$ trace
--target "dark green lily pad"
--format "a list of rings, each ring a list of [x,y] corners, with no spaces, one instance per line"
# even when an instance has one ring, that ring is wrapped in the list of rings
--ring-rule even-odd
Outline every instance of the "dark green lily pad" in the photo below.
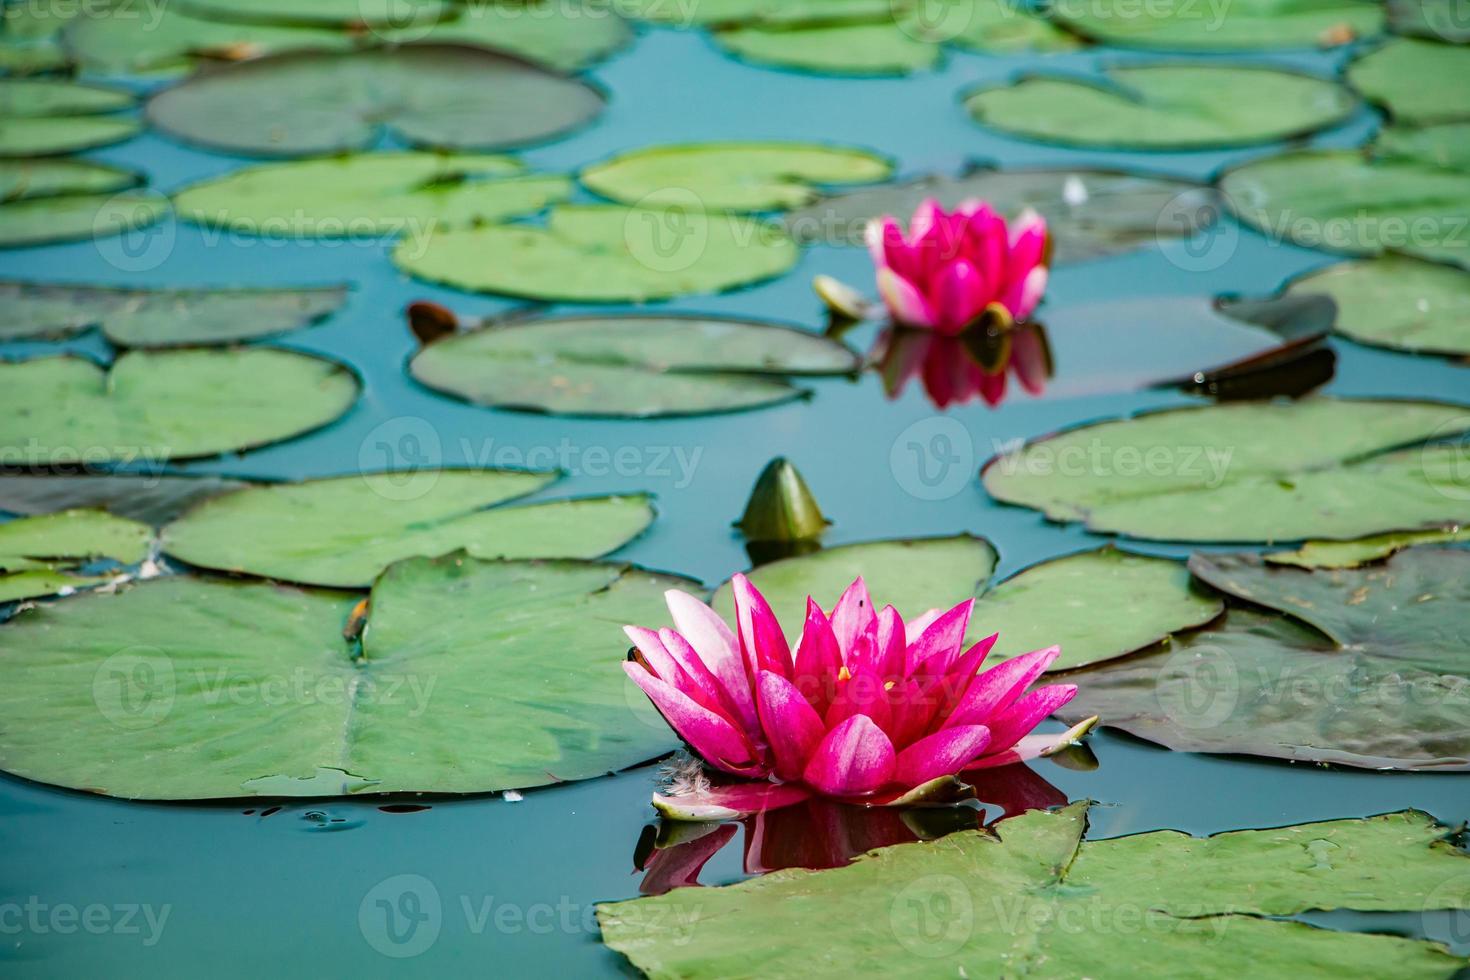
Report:
[[[0,511],[26,515],[47,514],[59,509],[93,508],[156,527],[169,522],[197,501],[250,485],[243,482],[215,476],[186,476],[167,474],[144,473],[77,476],[34,474],[0,474]]]
[[[1463,202],[1470,199],[1470,172],[1456,171],[1404,156],[1377,159],[1358,151],[1296,151],[1249,163],[1225,173],[1220,183],[1226,202],[1242,221],[1255,227],[1275,241],[1286,240],[1305,246],[1360,255],[1397,251],[1470,268],[1470,244],[1461,215]]]
[[[84,564],[106,558],[127,565],[142,561],[148,554],[153,535],[151,526],[96,510],[75,509],[0,523],[0,603],[75,591],[111,581],[112,576],[75,574]]]
[[[53,40],[46,39],[31,41],[0,37],[0,73],[12,76],[20,76],[53,72],[66,68],[70,62],[66,52]]]
[[[395,265],[414,276],[464,289],[533,299],[579,302],[640,302],[689,294],[717,292],[784,274],[799,258],[799,249],[779,226],[758,219],[694,208],[630,208],[612,205],[563,205],[552,209],[545,227],[515,224],[439,232],[401,241],[392,255]]]
[[[838,546],[760,566],[746,573],[770,604],[793,643],[801,635],[808,595],[830,610],[849,584],[862,575],[876,604],[880,607],[892,604],[907,621],[916,618],[932,608],[946,609],[983,592],[990,581],[998,555],[986,539],[967,534],[953,537],[874,541]],[[733,624],[734,620],[733,591],[728,581],[717,590],[711,605]]]
[[[359,26],[396,28],[418,23],[431,23],[452,16],[453,6],[445,0],[296,0],[178,0],[185,10],[199,16],[228,21],[349,27]]]
[[[1189,573],[1181,562],[1128,553],[1107,547],[1033,565],[993,588],[976,604],[972,618],[974,638],[1000,633],[990,659],[999,660],[1055,645],[1061,646],[1061,654],[1050,670],[1063,671],[1118,657],[1159,643],[1174,633],[1199,626],[1216,618],[1224,609],[1223,601],[1191,586]]]
[[[989,831],[964,830],[936,840],[877,848],[844,867],[820,871],[786,870],[719,888],[677,888],[661,896],[596,906],[603,941],[651,977],[716,977],[746,973],[757,958],[762,978],[812,977],[814,942],[821,942],[821,972],[830,975],[1091,977],[1116,980],[1140,969],[1173,976],[1246,976],[1285,980],[1310,974],[1450,978],[1467,963],[1436,943],[1378,934],[1331,931],[1277,918],[1312,909],[1400,910],[1470,907],[1465,854],[1444,840],[1452,832],[1418,811],[1265,830],[1240,831],[1202,840],[1169,830],[1103,841],[1084,840],[1089,803],[1080,801],[1058,812],[1035,810],[1000,821]],[[813,940],[811,917],[843,922],[841,941]]]
[[[1010,84],[974,89],[964,95],[965,106],[978,122],[1018,137],[1062,144],[1131,150],[1183,150],[1245,146],[1310,134],[1343,121],[1357,109],[1357,99],[1333,80],[1277,69],[1183,62],[1125,66],[1108,69],[1101,80],[1029,74]]]
[[[411,473],[383,472],[246,488],[201,502],[162,530],[163,549],[170,555],[197,566],[307,584],[335,587],[367,587],[386,566],[405,557],[432,557],[460,550],[475,558],[596,558],[620,547],[646,530],[654,516],[649,498],[637,495],[581,498],[510,507],[495,506],[539,490],[555,481],[557,474],[490,470],[418,470]]]
[[[1291,565],[1304,568],[1352,568],[1383,558],[1409,547],[1421,544],[1449,543],[1470,540],[1470,528],[1445,528],[1406,532],[1396,532],[1347,541],[1307,541],[1294,550],[1269,553],[1263,556],[1270,564]]]
[[[1058,0],[1049,7],[1054,17],[1088,37],[1116,46],[1196,52],[1261,50],[1270,48],[1329,47],[1376,35],[1382,31],[1385,17],[1382,5],[1372,0],[1253,0],[1214,6],[1195,0],[1178,0],[1129,6],[1129,0]]]
[[[113,345],[128,347],[165,347],[232,343],[305,327],[332,314],[346,301],[347,286],[264,289],[251,288],[137,289],[107,286],[0,280],[0,299],[9,314],[0,325],[0,339],[63,336],[98,326]]]
[[[355,402],[359,386],[354,374],[340,364],[296,352],[259,347],[229,350],[185,350],[153,353],[138,351],[122,354],[109,370],[83,358],[64,355],[0,364],[0,460],[12,465],[52,466],[192,458],[244,450],[294,437],[335,420]]]
[[[1379,132],[1372,145],[1374,156],[1379,159],[1404,158],[1448,169],[1470,172],[1470,122],[1457,122],[1422,127],[1408,126],[1389,126]]]
[[[560,175],[528,174],[518,161],[504,156],[405,152],[383,152],[249,167],[187,187],[174,197],[180,217],[199,224],[219,226],[258,235],[327,238],[391,235],[423,236],[438,228],[466,227],[533,213],[571,194],[572,181]]]
[[[913,25],[897,22],[890,12],[870,21],[754,24],[724,28],[714,32],[715,42],[727,52],[749,62],[826,74],[865,76],[902,75],[935,67],[941,56],[941,49]]]
[[[706,317],[588,316],[492,325],[430,344],[414,357],[409,369],[414,378],[427,386],[481,405],[567,415],[644,418],[743,410],[780,403],[804,394],[785,379],[791,375],[830,375],[856,372],[860,364],[852,352],[834,340],[777,324]]]
[[[631,28],[621,17],[600,3],[580,3],[573,0],[479,0],[461,7],[455,17],[442,19],[427,31],[411,26],[396,32],[386,32],[387,38],[442,43],[466,44],[500,50],[561,71],[574,71],[590,66],[629,43],[633,36]]]
[[[74,152],[118,143],[137,134],[142,127],[134,117],[107,114],[132,108],[137,102],[131,94],[119,90],[65,81],[38,79],[0,79],[0,157],[42,156]]]
[[[1413,39],[1396,39],[1357,59],[1347,69],[1346,80],[1356,90],[1389,113],[1396,122],[1426,124],[1470,118],[1470,51],[1463,47]]]
[[[932,196],[948,209],[973,196],[983,199],[1012,217],[1028,206],[1046,217],[1056,262],[1076,261],[1132,251],[1170,238],[1187,238],[1213,223],[1219,213],[1218,199],[1213,189],[1186,181],[1116,171],[1075,169],[998,170],[981,166],[957,178],[934,176],[822,198],[810,206],[791,212],[785,220],[788,229],[799,241],[862,245],[864,229],[869,221],[889,213],[905,221],[921,201]]]
[[[1311,571],[1266,563],[1257,555],[1195,555],[1190,566],[1195,575],[1233,597],[1279,612],[1275,615],[1233,608],[1221,627],[1174,639],[1173,650],[1104,664],[1074,676],[1081,692],[1059,715],[1070,720],[1100,713],[1108,724],[1176,750],[1244,754],[1369,768],[1444,771],[1470,771],[1470,709],[1464,653],[1470,643],[1470,551],[1422,546],[1401,551],[1383,563],[1356,568]]]
[[[583,170],[578,177],[582,184],[599,195],[621,203],[643,206],[675,206],[695,202],[707,209],[745,211],[784,210],[807,203],[817,196],[816,186],[879,182],[890,175],[893,164],[883,156],[861,149],[792,142],[731,142],[655,146],[622,154]]]
[[[1470,356],[1470,273],[1392,253],[1378,258],[1337,264],[1293,281],[1286,295],[1325,294],[1337,304],[1336,330],[1358,342],[1392,349],[1457,356]]]
[[[91,594],[25,611],[0,628],[0,710],[9,721],[0,735],[0,768],[25,778],[124,798],[185,799],[410,792],[480,793],[594,777],[650,759],[673,747],[667,725],[645,713],[619,666],[626,644],[617,624],[663,622],[663,591],[691,583],[618,565],[580,562],[486,562],[453,556],[399,562],[374,584],[360,656],[343,637],[343,627],[360,595],[253,582],[176,576],[138,584],[111,596]]]
[[[461,45],[419,44],[351,53],[306,51],[275,54],[202,74],[157,95],[146,106],[152,125],[185,141],[227,152],[269,156],[302,156],[368,148],[387,130],[417,147],[459,150],[497,149],[549,140],[593,120],[603,110],[604,96],[588,84],[497,52]]]
[[[87,160],[60,158],[29,160],[0,160],[0,201],[7,202],[72,195],[103,195],[140,186],[144,179],[140,173]],[[0,327],[0,336],[4,333],[4,327]]]
[[[153,224],[170,214],[169,202],[163,196],[142,191],[112,194],[69,194],[22,200],[0,204],[0,248],[29,246],[79,240],[106,238]]]
[[[1386,0],[1389,28],[1396,34],[1422,37],[1462,44],[1470,42],[1470,20],[1464,16],[1463,0]]]
[[[1242,403],[1175,409],[1083,426],[1033,441],[988,462],[982,474],[985,487],[997,500],[1038,509],[1054,522],[1082,521],[1089,529],[1157,540],[1267,542],[1313,538],[1350,539],[1383,532],[1470,522],[1470,487],[1465,486],[1467,448],[1451,444],[1409,448],[1427,439],[1447,438],[1470,429],[1470,409],[1445,402],[1311,398],[1294,403]]]

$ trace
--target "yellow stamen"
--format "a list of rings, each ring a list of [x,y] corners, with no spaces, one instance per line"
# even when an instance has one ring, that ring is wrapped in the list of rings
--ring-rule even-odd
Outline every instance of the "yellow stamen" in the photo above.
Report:
[[[840,668],[838,675],[838,680],[841,682],[845,682],[850,680],[852,675],[845,665]]]

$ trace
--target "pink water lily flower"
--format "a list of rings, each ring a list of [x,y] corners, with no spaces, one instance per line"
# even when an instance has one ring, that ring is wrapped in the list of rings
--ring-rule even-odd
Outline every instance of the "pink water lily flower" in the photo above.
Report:
[[[997,636],[963,647],[974,599],[943,612],[932,610],[907,625],[891,605],[877,612],[861,577],[848,587],[829,615],[809,597],[800,641],[791,649],[769,604],[745,575],[733,579],[737,627],[733,632],[713,609],[691,595],[675,590],[665,594],[677,630],[625,627],[637,654],[623,666],[677,732],[710,767],[735,776],[776,782],[761,792],[785,806],[808,789],[824,796],[891,802],[920,787],[970,768],[1007,764],[1043,754],[1056,738],[1025,738],[1037,724],[1073,698],[1075,685],[1050,685],[1027,690],[1060,654],[1056,647],[1018,656],[983,671],[981,667]],[[746,804],[709,801],[716,808],[743,810]]]
[[[1047,286],[1049,250],[1046,223],[1041,216],[1027,209],[1010,225],[984,201],[967,200],[948,213],[933,198],[923,201],[914,212],[906,235],[890,215],[869,223],[865,237],[876,268],[878,289],[893,319],[900,324],[956,336],[983,314],[1004,318],[1004,322],[1022,322],[1028,318],[1040,300]]]

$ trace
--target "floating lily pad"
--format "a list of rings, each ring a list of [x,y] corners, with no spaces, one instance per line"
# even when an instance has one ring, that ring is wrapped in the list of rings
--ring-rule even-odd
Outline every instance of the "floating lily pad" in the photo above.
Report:
[[[346,300],[347,286],[272,289],[137,289],[106,286],[15,281],[0,281],[0,300],[9,315],[0,325],[0,340],[29,337],[59,337],[99,325],[109,341],[120,347],[152,347],[221,344],[270,335],[307,326],[335,312]]]
[[[113,144],[130,138],[140,131],[141,125],[133,117],[105,115],[134,107],[136,100],[128,93],[113,89],[65,81],[34,79],[0,79],[0,157],[41,156],[74,152]]]
[[[431,344],[414,357],[409,372],[424,385],[478,404],[567,415],[644,418],[744,410],[780,403],[804,394],[785,379],[791,375],[829,375],[855,372],[860,367],[854,354],[836,341],[789,327],[755,321],[697,317],[589,316],[493,325]]]
[[[646,206],[676,206],[694,202],[707,209],[744,211],[783,210],[805,204],[817,196],[815,185],[871,183],[888,177],[892,170],[892,162],[867,150],[792,142],[746,143],[732,142],[657,146],[625,153],[583,170],[578,179],[589,189],[616,202]]]
[[[536,212],[572,193],[571,179],[557,175],[527,174],[523,165],[509,157],[418,152],[387,152],[270,164],[243,169],[185,188],[174,197],[179,215],[190,221],[261,235],[330,238],[388,235],[422,235],[442,227],[465,227]]]
[[[1291,978],[1310,974],[1450,978],[1467,963],[1438,944],[1395,936],[1323,930],[1275,917],[1316,909],[1421,911],[1427,894],[1433,907],[1470,907],[1464,853],[1444,841],[1450,831],[1419,811],[1196,838],[1169,830],[1103,841],[1084,841],[1088,803],[1053,812],[1034,810],[998,822],[988,831],[964,830],[933,841],[881,847],[840,868],[817,871],[792,869],[719,888],[676,888],[664,895],[596,906],[603,941],[651,977],[703,977],[747,974],[756,958],[762,978],[812,977],[815,944],[821,943],[821,972],[830,975],[935,975],[1121,978],[1146,963],[1149,971],[1173,975]],[[841,942],[813,938],[809,909],[843,923]]]
[[[109,237],[153,224],[171,213],[167,199],[155,194],[139,191],[114,194],[66,194],[0,204],[0,248],[26,246]]]
[[[663,620],[663,591],[689,582],[610,564],[575,562],[485,562],[453,556],[397,563],[375,583],[359,656],[341,634],[358,595],[253,582],[176,576],[136,585],[111,596],[91,594],[23,612],[0,628],[0,710],[9,721],[0,735],[0,768],[29,779],[126,798],[199,799],[286,795],[325,796],[359,792],[488,792],[593,777],[652,758],[673,747],[665,724],[638,713],[619,664],[626,646],[616,624]]]
[[[1015,136],[1067,145],[1103,147],[1126,150],[1184,150],[1244,146],[1307,135],[1345,120],[1357,107],[1356,98],[1332,80],[1277,69],[1182,63],[1170,63],[1109,68],[1102,79],[1030,75],[1009,84],[972,90],[964,95],[965,106],[977,121]]]
[[[445,0],[296,0],[179,0],[184,9],[197,15],[238,22],[290,23],[343,27],[399,27],[415,23],[430,23],[452,16],[453,6]]]
[[[408,557],[432,557],[460,550],[475,558],[595,558],[617,549],[645,530],[655,516],[646,496],[613,496],[563,500],[513,507],[494,506],[546,487],[557,474],[486,470],[418,470],[411,473],[383,472],[247,488],[202,502],[162,531],[165,552],[197,566],[294,582],[336,587],[366,587],[390,563]]]
[[[800,636],[809,595],[825,609],[831,609],[848,585],[862,575],[876,605],[893,605],[906,620],[912,620],[932,608],[947,609],[985,591],[998,559],[994,547],[983,538],[963,534],[956,537],[874,541],[840,546],[766,564],[745,573],[766,598],[793,642]],[[711,605],[733,624],[734,620],[733,591],[728,581],[717,590]]]
[[[1053,261],[1066,262],[1128,252],[1172,238],[1187,238],[1215,221],[1220,207],[1215,190],[1186,181],[1113,171],[1073,169],[997,170],[982,166],[956,178],[933,176],[823,198],[786,216],[787,229],[800,241],[861,245],[867,222],[889,213],[905,220],[923,199],[934,197],[947,209],[975,196],[988,201],[998,210],[1013,217],[1028,206],[1045,217],[1054,248]]]
[[[400,242],[393,254],[394,263],[412,275],[463,289],[536,299],[581,302],[640,302],[689,294],[717,292],[780,275],[799,259],[799,249],[779,226],[757,219],[685,208],[632,208],[610,205],[563,205],[552,209],[545,228],[518,224],[439,232]]]
[[[1470,172],[1460,172],[1410,158],[1375,159],[1359,151],[1300,151],[1249,163],[1225,173],[1221,185],[1226,201],[1239,218],[1274,239],[1350,254],[1378,254],[1391,250],[1470,267],[1470,244],[1459,216],[1463,202],[1470,199]]]
[[[986,489],[1000,501],[1036,508],[1056,522],[1081,521],[1091,530],[1159,540],[1267,542],[1313,538],[1350,539],[1383,532],[1470,522],[1470,487],[1465,486],[1467,448],[1450,444],[1406,449],[1426,439],[1451,437],[1470,428],[1470,411],[1459,405],[1424,401],[1312,398],[1293,403],[1243,403],[1168,410],[1084,426],[1037,440],[989,461],[982,474]]]
[[[1361,343],[1393,349],[1458,356],[1470,356],[1470,273],[1398,255],[1386,255],[1379,258],[1337,264],[1294,281],[1287,291],[1288,295],[1325,294],[1337,302],[1337,331]]]
[[[1223,601],[1191,586],[1188,570],[1180,562],[1128,553],[1107,547],[1034,565],[993,588],[976,605],[972,619],[980,636],[1000,633],[990,659],[998,660],[1059,644],[1062,653],[1050,669],[1057,672],[1115,658],[1166,640],[1171,634],[1202,625],[1216,618],[1224,609]]]
[[[1396,532],[1347,541],[1307,541],[1298,549],[1265,554],[1264,559],[1271,564],[1293,565],[1304,568],[1345,568],[1356,567],[1388,556],[1411,546],[1422,544],[1450,543],[1470,540],[1470,528],[1447,528],[1407,532]]]
[[[1105,723],[1176,750],[1244,754],[1360,767],[1444,771],[1470,770],[1470,711],[1464,653],[1470,641],[1470,550],[1415,546],[1381,563],[1354,569],[1310,570],[1267,564],[1255,555],[1195,555],[1190,566],[1195,575],[1231,596],[1280,612],[1279,616],[1232,608],[1222,627],[1175,639],[1172,650],[1103,664],[1075,676],[1080,695],[1059,714],[1070,719],[1101,713]]]
[[[412,25],[397,32],[407,40],[474,45],[504,51],[562,71],[574,71],[589,66],[629,43],[633,35],[628,23],[607,7],[596,3],[585,4],[563,0],[480,0],[461,7],[455,17],[442,19],[426,32]],[[387,37],[394,40],[395,34],[388,31]]]
[[[302,156],[368,148],[387,130],[417,147],[462,150],[498,149],[549,140],[594,119],[603,110],[604,96],[588,84],[500,53],[462,45],[421,44],[351,53],[303,51],[270,55],[199,75],[152,98],[146,110],[152,125],[185,141],[228,152],[272,156]]]
[[[1396,34],[1416,36],[1462,44],[1470,42],[1470,22],[1463,14],[1463,0],[1387,0],[1387,11],[1390,28]]]
[[[0,160],[0,201],[10,202],[75,194],[105,194],[137,187],[143,182],[143,176],[136,172],[91,161],[61,158],[32,160]],[[0,326],[0,336],[6,329]]]
[[[1380,131],[1371,146],[1376,159],[1386,159],[1401,157],[1448,169],[1470,172],[1470,121],[1421,127],[1405,126],[1390,126]]]
[[[892,11],[892,0],[702,0],[692,3],[681,0],[614,0],[614,8],[624,15],[639,19],[682,26],[756,22],[776,23],[817,19],[879,17]]]
[[[865,76],[901,75],[934,67],[941,57],[941,49],[913,26],[896,21],[890,12],[871,21],[829,23],[755,24],[720,29],[714,32],[714,39],[722,49],[744,60],[762,64],[826,74]]]
[[[1385,19],[1382,4],[1368,0],[1247,0],[1214,7],[1199,0],[1177,0],[1130,6],[1128,0],[1057,0],[1048,7],[1054,17],[1091,38],[1116,46],[1199,52],[1335,46],[1381,33]]]
[[[1396,39],[1363,56],[1350,65],[1346,73],[1347,82],[1369,100],[1385,108],[1395,121],[1423,124],[1470,118],[1470,49],[1423,40]]]
[[[185,350],[155,353],[133,352],[121,355],[109,370],[81,357],[64,355],[0,364],[0,459],[10,464],[43,466],[106,462],[156,462],[245,450],[296,436],[329,423],[344,413],[358,397],[358,382],[351,372],[340,364],[304,354],[267,348],[228,350]]]
[[[111,576],[74,574],[86,563],[105,558],[123,564],[136,564],[147,556],[153,533],[150,526],[96,510],[78,509],[0,523],[0,603],[70,592],[111,581]]]
[[[33,474],[0,474],[0,511],[25,515],[47,514],[59,509],[92,508],[157,527],[173,519],[197,501],[250,485],[243,482],[214,476],[186,476],[151,473],[76,476]]]

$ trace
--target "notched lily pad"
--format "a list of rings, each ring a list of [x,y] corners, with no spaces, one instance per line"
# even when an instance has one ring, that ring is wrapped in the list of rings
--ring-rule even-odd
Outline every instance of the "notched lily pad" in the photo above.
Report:
[[[215,476],[187,476],[164,473],[65,475],[0,473],[0,511],[25,515],[48,514],[59,509],[100,509],[117,516],[157,527],[173,519],[197,501],[250,485],[243,482]]]
[[[1294,280],[1287,289],[1287,296],[1327,295],[1337,304],[1336,331],[1360,343],[1392,349],[1460,357],[1470,356],[1470,273],[1392,253],[1378,258],[1337,264]]]
[[[197,566],[300,583],[336,587],[367,587],[386,566],[400,559],[462,551],[475,558],[596,558],[622,546],[645,530],[655,517],[649,498],[639,495],[577,498],[510,507],[496,506],[542,489],[557,479],[557,473],[421,469],[410,472],[367,473],[295,483],[253,486],[203,501],[162,530],[163,549],[171,556]]]
[[[976,89],[963,94],[966,108],[978,122],[1018,137],[1067,145],[1139,150],[1187,150],[1244,146],[1303,136],[1342,122],[1358,108],[1357,100],[1343,87],[1329,79],[1272,68],[1183,63],[1125,65],[1106,69],[1102,79],[1066,76],[1026,75],[1009,84]]]
[[[620,565],[572,561],[488,562],[460,556],[399,562],[375,582],[359,654],[341,636],[357,594],[226,579],[173,576],[125,587],[115,595],[90,594],[24,611],[0,628],[0,710],[9,721],[0,733],[0,768],[25,778],[127,799],[188,799],[410,792],[483,793],[593,777],[647,760],[672,748],[673,739],[662,719],[647,716],[618,666],[626,645],[616,624],[663,621],[663,591],[692,583]]]
[[[1397,532],[1346,541],[1307,541],[1295,550],[1272,552],[1263,556],[1268,563],[1309,568],[1344,568],[1357,567],[1388,556],[1409,547],[1420,544],[1450,543],[1470,540],[1470,528],[1449,527],[1419,531]]]
[[[497,407],[569,415],[632,418],[647,418],[753,409],[786,401],[804,393],[786,380],[791,375],[830,375],[856,372],[858,358],[840,343],[787,326],[762,322],[691,316],[586,316],[491,325],[428,345],[414,357],[408,369],[415,379],[430,387],[475,403]]]
[[[308,51],[282,53],[202,73],[153,97],[146,108],[152,125],[183,140],[226,152],[267,156],[303,156],[369,148],[386,129],[416,147],[459,150],[489,150],[531,144],[557,137],[594,119],[602,111],[605,96],[586,83],[501,53],[463,45],[417,44],[347,53]]]
[[[59,80],[41,79],[0,79],[0,157],[31,157],[74,152],[113,144],[130,138],[140,131],[141,125],[132,117],[108,115],[132,108],[137,103],[133,95],[120,90]]]
[[[902,75],[935,67],[941,57],[941,48],[927,39],[917,27],[897,21],[890,12],[879,18],[849,22],[767,23],[743,24],[714,31],[714,40],[721,48],[745,61],[824,74],[863,76],[883,76]]]
[[[1073,29],[1099,41],[1117,46],[1182,51],[1250,51],[1270,48],[1333,47],[1380,34],[1385,20],[1382,4],[1368,0],[1250,0],[1213,7],[1195,0],[1173,0],[1129,7],[1128,0],[1057,0],[1048,6],[1054,17]]]
[[[1395,121],[1424,125],[1470,118],[1470,49],[1418,39],[1396,39],[1360,57],[1349,66],[1345,76],[1348,83],[1372,102],[1383,107]]]
[[[1068,719],[1099,713],[1109,725],[1177,750],[1245,754],[1367,768],[1442,771],[1470,771],[1470,683],[1463,655],[1470,642],[1470,550],[1422,546],[1401,551],[1382,563],[1357,568],[1309,570],[1265,563],[1258,555],[1194,555],[1189,566],[1196,576],[1230,596],[1275,611],[1275,615],[1234,607],[1221,626],[1176,639],[1172,651],[1127,658],[1074,675],[1080,695],[1059,714]]]
[[[12,465],[51,467],[109,462],[142,463],[207,456],[248,449],[287,439],[326,425],[345,413],[358,396],[359,382],[349,369],[330,360],[285,350],[258,347],[228,350],[135,351],[123,354],[107,369],[81,357],[63,355],[0,364],[0,461]]]
[[[234,288],[142,289],[92,285],[0,280],[0,303],[4,303],[9,317],[0,324],[0,339],[63,336],[98,326],[111,343],[125,347],[165,347],[232,343],[305,327],[332,314],[347,300],[346,285],[279,289]]]
[[[0,523],[0,603],[75,591],[112,581],[112,575],[83,573],[83,566],[105,558],[122,565],[136,564],[147,557],[154,532],[150,526],[98,510],[74,509]]]

